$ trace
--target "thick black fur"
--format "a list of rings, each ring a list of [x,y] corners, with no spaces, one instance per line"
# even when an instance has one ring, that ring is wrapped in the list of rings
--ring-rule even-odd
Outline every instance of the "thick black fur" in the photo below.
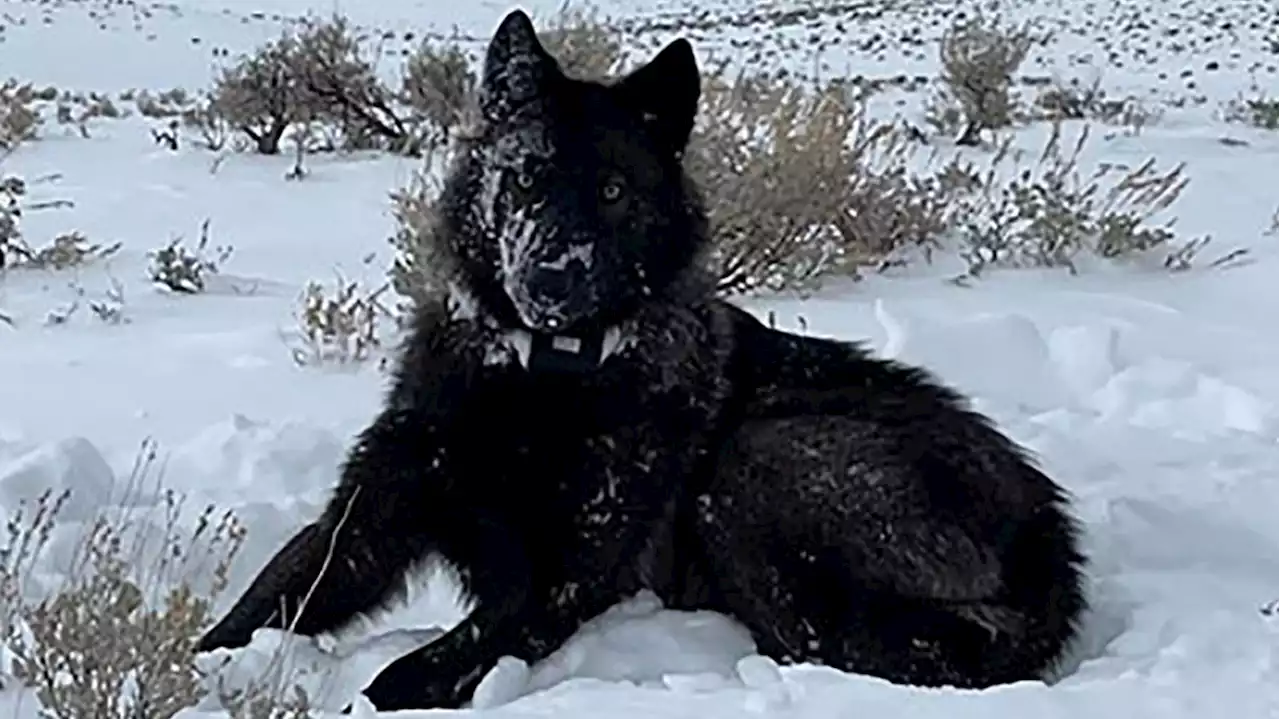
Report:
[[[381,710],[460,706],[500,656],[544,659],[588,620],[639,589],[652,589],[672,607],[718,609],[747,625],[763,653],[781,662],[813,662],[909,684],[975,688],[1039,677],[1061,659],[1085,607],[1077,535],[1063,492],[985,418],[923,370],[872,357],[857,345],[779,332],[714,296],[699,261],[706,241],[705,214],[680,165],[701,90],[692,49],[680,40],[613,87],[570,80],[541,48],[526,15],[514,11],[500,25],[487,55],[482,91],[483,125],[469,138],[445,189],[441,272],[475,313],[462,318],[435,304],[421,308],[382,412],[357,439],[326,511],[274,557],[223,620],[201,639],[200,650],[245,645],[255,629],[292,622],[306,593],[316,586],[294,629],[305,636],[334,630],[394,597],[407,569],[435,555],[456,566],[475,611],[445,636],[389,665],[364,692]],[[588,335],[607,326],[624,327],[630,343],[595,367],[575,372],[535,372],[501,349],[508,330],[541,331]]]

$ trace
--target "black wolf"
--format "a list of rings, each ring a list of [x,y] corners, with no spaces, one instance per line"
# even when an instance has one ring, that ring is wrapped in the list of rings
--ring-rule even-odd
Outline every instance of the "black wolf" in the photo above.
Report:
[[[608,84],[568,78],[541,45],[525,13],[506,16],[487,49],[480,92],[480,124],[466,136],[442,196],[440,271],[467,314],[426,302],[404,347],[384,409],[357,439],[326,511],[275,556],[224,619],[201,639],[200,650],[244,645],[256,628],[289,626],[305,636],[326,632],[383,605],[399,590],[406,570],[431,556],[455,566],[476,609],[443,637],[389,665],[364,692],[379,709],[455,707],[466,703],[483,675],[505,654],[536,662],[558,648],[587,620],[640,589],[654,590],[671,607],[712,609],[731,615],[751,630],[760,652],[782,662],[812,662],[908,684],[974,688],[1038,677],[1061,658],[1085,607],[1077,533],[1062,490],[961,397],[919,369],[874,358],[857,345],[778,332],[715,296],[705,269],[706,213],[682,166],[701,91],[698,66],[687,41],[673,41],[647,64]]]

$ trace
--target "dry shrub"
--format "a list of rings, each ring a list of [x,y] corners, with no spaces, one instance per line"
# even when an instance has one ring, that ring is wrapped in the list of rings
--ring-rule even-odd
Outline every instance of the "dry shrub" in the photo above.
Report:
[[[195,663],[195,643],[212,622],[212,602],[226,588],[231,561],[244,543],[244,531],[231,513],[221,513],[212,505],[205,507],[189,527],[183,520],[185,501],[170,491],[160,491],[159,537],[129,517],[103,513],[91,521],[73,556],[64,582],[45,597],[31,600],[23,588],[40,553],[51,538],[59,510],[69,495],[44,494],[32,508],[22,507],[7,523],[7,542],[0,567],[0,589],[6,608],[6,641],[14,656],[15,675],[34,689],[46,719],[167,719],[196,703],[205,693],[204,676]],[[155,459],[154,445],[147,445],[128,483],[131,491],[145,490]]]
[[[250,139],[259,154],[278,154],[281,139],[291,123],[302,119],[306,110],[305,93],[292,70],[295,39],[286,35],[257,49],[255,53],[243,57],[233,65],[220,70],[214,82],[213,91],[201,114],[193,115],[194,120],[203,118],[205,113],[224,119],[227,124]]]
[[[608,24],[595,6],[575,7],[566,1],[537,33],[545,48],[558,62],[565,73],[575,78],[597,80],[607,78],[618,71],[626,59],[622,33]]]
[[[372,291],[362,288],[359,281],[346,279],[339,272],[332,292],[319,282],[312,281],[307,284],[300,300],[301,308],[296,317],[299,329],[300,345],[291,348],[293,359],[298,366],[316,365],[330,363],[345,364],[365,362],[382,344],[378,333],[380,317],[393,315],[381,303],[380,298],[390,287],[389,282]]]
[[[210,97],[185,112],[185,123],[199,132],[208,148],[220,149],[225,142],[227,126],[247,136],[260,154],[278,154],[287,131],[301,125],[300,136],[311,140],[322,135],[309,126],[321,126],[337,134],[306,149],[387,149],[410,155],[420,155],[426,144],[440,140],[439,124],[451,117],[445,105],[471,89],[465,84],[462,92],[446,83],[463,81],[457,77],[456,57],[447,50],[436,56],[433,48],[422,49],[410,60],[405,83],[414,83],[398,94],[379,80],[370,56],[362,47],[363,37],[357,34],[346,19],[336,16],[328,20],[306,19],[298,30],[285,33],[220,72]],[[420,113],[417,103],[428,104],[429,113]],[[434,61],[446,63],[446,67],[434,68]]]
[[[1098,77],[1088,84],[1082,84],[1076,77],[1066,83],[1054,83],[1043,89],[1035,98],[1033,113],[1034,119],[1054,121],[1071,120],[1090,120],[1123,127],[1128,134],[1138,135],[1143,129],[1159,119],[1159,112],[1136,97],[1113,98],[1108,96]]]
[[[10,151],[22,143],[36,138],[42,119],[34,104],[37,99],[37,92],[30,83],[22,84],[12,78],[0,84],[0,151]]]
[[[1011,125],[1015,118],[1016,102],[1012,92],[1014,75],[1038,39],[1027,25],[1015,28],[1006,26],[997,19],[978,12],[972,16],[961,19],[944,32],[940,46],[943,85],[932,101],[927,113],[930,124],[940,131],[950,132],[955,124],[961,128],[955,143],[962,145],[977,145],[984,130],[1001,128]]]
[[[341,131],[343,146],[353,149],[375,146],[382,142],[398,146],[409,142],[410,134],[391,106],[391,94],[378,80],[371,63],[363,56],[358,38],[345,18],[336,17],[328,21],[306,20],[299,31],[285,33],[218,73],[210,99],[187,114],[187,122],[208,138],[218,134],[214,129],[219,119],[250,139],[260,154],[278,154],[286,132],[297,123],[319,122],[328,124]]]
[[[406,62],[401,87],[402,100],[435,135],[432,147],[445,143],[451,132],[462,122],[476,88],[477,78],[469,57],[456,42],[441,44],[425,39]]]
[[[812,90],[786,82],[739,76],[730,82],[719,76],[708,81],[699,120],[685,164],[703,194],[710,215],[715,266],[721,292],[812,288],[825,273],[856,271],[857,266],[878,263],[905,245],[927,245],[948,224],[949,200],[940,185],[908,169],[914,146],[892,123],[870,120],[862,105],[852,103],[843,88],[834,85]]]
[[[343,149],[387,149],[410,155],[420,154],[423,140],[418,134],[418,128],[399,107],[397,96],[378,79],[374,66],[361,48],[362,38],[356,35],[345,18],[336,16],[327,21],[307,20],[296,37],[296,52],[293,58],[293,70],[305,91],[304,101],[309,111],[306,119],[335,127],[341,132]]]
[[[1223,119],[1228,122],[1243,124],[1260,129],[1275,130],[1280,126],[1280,102],[1274,97],[1268,97],[1255,88],[1255,97],[1241,95],[1228,101],[1224,106],[1222,112]]]
[[[46,246],[32,246],[22,232],[21,220],[25,212],[71,206],[70,202],[63,200],[30,203],[27,199],[29,188],[28,183],[20,177],[9,176],[0,179],[0,270],[18,268],[59,270],[78,266],[114,255],[121,247],[121,243],[106,245],[91,242],[80,232],[70,232],[57,235]],[[56,175],[40,179],[45,182],[57,179]]]
[[[446,293],[442,278],[447,271],[444,259],[438,255],[441,244],[435,234],[438,230],[438,200],[441,186],[431,175],[424,173],[415,177],[411,183],[391,193],[392,213],[396,221],[396,231],[389,240],[394,250],[393,262],[388,271],[389,282],[393,291],[403,299],[395,307],[396,315],[402,320],[412,315],[414,309]]]
[[[205,291],[208,276],[217,274],[233,252],[233,246],[210,247],[211,236],[209,230],[210,222],[207,218],[202,222],[199,239],[193,252],[183,245],[183,237],[176,237],[163,247],[149,253],[150,261],[147,271],[150,280],[161,288],[180,294],[197,294]]]
[[[1057,122],[1033,167],[1021,167],[1011,152],[1009,141],[1002,144],[984,175],[979,193],[962,202],[961,253],[969,265],[969,276],[976,276],[989,267],[1064,267],[1076,274],[1076,260],[1083,252],[1109,259],[1137,256],[1160,248],[1170,250],[1164,265],[1172,269],[1184,269],[1195,249],[1203,248],[1204,240],[1194,240],[1177,247],[1172,219],[1157,225],[1152,220],[1172,206],[1189,182],[1183,163],[1164,171],[1157,170],[1154,157],[1133,168],[1102,164],[1088,176],[1080,170],[1080,155],[1091,133],[1086,125],[1070,148],[1064,148],[1061,124]]]

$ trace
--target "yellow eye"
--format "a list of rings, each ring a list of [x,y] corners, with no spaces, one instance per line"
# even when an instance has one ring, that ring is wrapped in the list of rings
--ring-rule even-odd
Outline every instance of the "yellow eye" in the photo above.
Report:
[[[529,190],[533,188],[534,184],[534,177],[529,172],[521,172],[517,173],[515,180],[517,187],[522,190]]]
[[[611,179],[604,182],[600,188],[600,197],[603,202],[607,204],[611,204],[618,201],[622,198],[624,189],[622,183],[615,179]]]

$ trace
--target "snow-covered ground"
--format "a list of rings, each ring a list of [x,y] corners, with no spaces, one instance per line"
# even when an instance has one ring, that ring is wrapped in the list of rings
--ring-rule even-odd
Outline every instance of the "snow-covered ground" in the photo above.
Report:
[[[1137,136],[1098,137],[1085,154],[1089,161],[1185,163],[1192,182],[1177,208],[1182,232],[1214,236],[1206,256],[1247,247],[1249,264],[1172,274],[1143,267],[1089,267],[1077,277],[1046,269],[995,272],[965,288],[946,281],[958,268],[946,261],[830,287],[812,299],[757,298],[747,305],[812,333],[867,340],[887,353],[924,364],[970,393],[1072,491],[1086,528],[1094,609],[1069,674],[1053,686],[1031,683],[978,692],[916,690],[809,666],[778,670],[757,656],[742,629],[720,615],[667,613],[644,596],[617,608],[532,672],[504,663],[483,688],[474,711],[496,717],[919,717],[1257,718],[1280,716],[1276,617],[1263,611],[1280,584],[1277,239],[1269,230],[1279,191],[1276,133],[1227,125],[1212,117],[1219,102],[1257,85],[1276,94],[1275,4],[1147,0],[1100,3],[1044,1],[1017,3],[1020,13],[1059,29],[1057,42],[1028,64],[1028,72],[1090,77],[1099,66],[1108,89],[1192,100]],[[143,438],[154,437],[166,458],[165,485],[235,510],[250,532],[226,598],[238,593],[283,540],[317,512],[347,443],[376,410],[384,378],[374,362],[354,369],[298,368],[287,349],[299,292],[308,280],[330,281],[334,271],[378,285],[391,257],[389,195],[417,170],[415,161],[372,155],[312,158],[305,181],[284,181],[292,159],[234,155],[219,161],[194,147],[175,154],[153,143],[146,119],[94,120],[89,139],[53,126],[0,164],[0,174],[59,177],[32,186],[33,200],[71,199],[75,207],[30,213],[23,226],[32,239],[78,229],[95,241],[124,243],[110,261],[78,270],[0,274],[0,310],[15,322],[0,328],[0,509],[49,486],[73,489],[75,500],[60,532],[72,537],[78,522],[115,501]],[[284,17],[335,10],[334,3],[299,0],[178,0],[169,4],[0,1],[0,74],[82,92],[205,86],[216,54],[246,50],[277,33]],[[690,33],[701,52],[729,53],[739,38],[758,38],[756,64],[789,62],[790,47],[818,37],[830,70],[880,77],[934,73],[935,42],[951,2],[842,2],[840,11],[794,21],[802,0],[702,2],[703,16],[676,2],[618,2],[604,8],[641,29],[642,46]],[[299,641],[291,654],[325,707],[337,710],[383,664],[422,637],[389,628],[448,624],[460,617],[449,590],[438,583],[407,607],[321,650]],[[379,1],[338,6],[358,23],[404,35],[458,31],[480,43],[508,7],[506,2]],[[159,293],[145,279],[146,254],[178,235],[194,239],[207,217],[213,243],[235,248],[207,293],[190,297]],[[125,324],[105,324],[84,307],[112,287],[123,286]],[[232,682],[260,669],[280,637],[264,631],[241,655]],[[745,29],[703,28],[726,16],[747,17]],[[1030,129],[1018,144],[1037,150],[1043,130]],[[45,322],[78,301],[81,306],[62,323]],[[214,702],[185,716],[218,716]],[[64,556],[55,537],[50,569]],[[29,700],[15,716],[35,716]],[[525,2],[537,12],[559,4]]]

